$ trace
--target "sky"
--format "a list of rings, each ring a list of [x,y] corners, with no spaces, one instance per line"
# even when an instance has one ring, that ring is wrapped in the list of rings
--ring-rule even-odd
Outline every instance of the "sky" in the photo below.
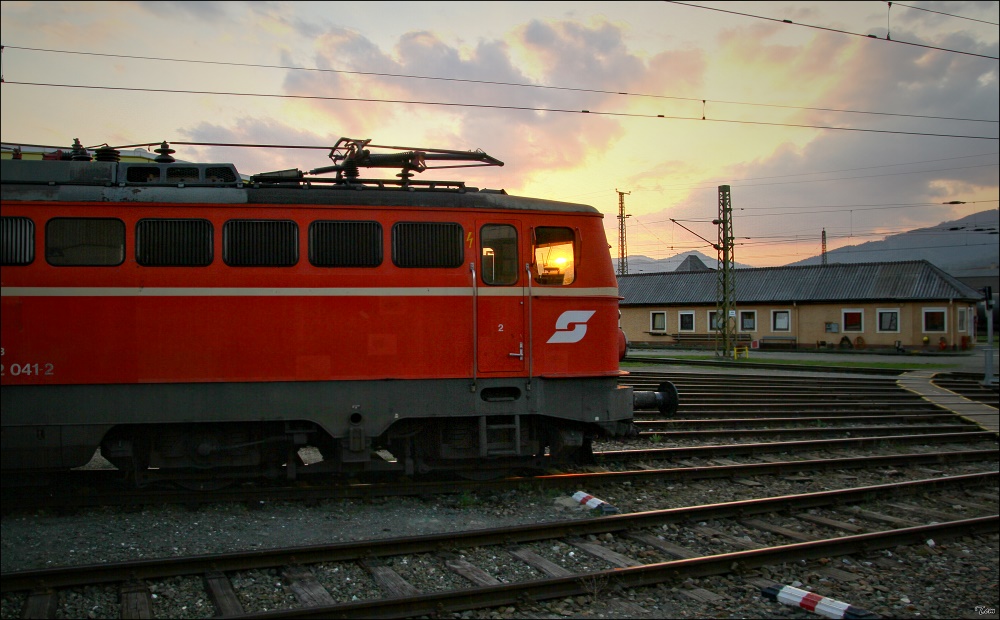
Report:
[[[783,265],[820,254],[823,230],[830,250],[999,208],[998,2],[370,2],[5,2],[0,3],[3,83],[0,87],[0,136],[5,143],[69,146],[76,137],[86,146],[183,142],[331,146],[341,137],[369,139],[376,145],[485,151],[505,166],[422,172],[419,179],[462,180],[475,187],[503,188],[510,194],[589,204],[602,211],[613,258],[619,255],[619,199],[624,200],[628,255],[666,258],[691,249],[715,257],[720,186],[730,186],[735,261],[756,267]],[[326,149],[257,149],[177,145],[175,157],[189,161],[234,162],[242,173],[329,165]]]

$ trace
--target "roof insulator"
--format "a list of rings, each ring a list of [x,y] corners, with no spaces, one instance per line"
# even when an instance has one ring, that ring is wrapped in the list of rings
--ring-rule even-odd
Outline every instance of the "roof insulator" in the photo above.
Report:
[[[171,155],[176,152],[175,150],[170,148],[167,142],[161,142],[160,148],[153,150],[159,155],[153,160],[158,163],[173,163],[177,160]]]
[[[78,138],[75,137],[71,153],[71,161],[91,161],[91,156],[87,150],[83,147]]]
[[[121,158],[119,151],[105,144],[97,149],[95,151],[94,157],[97,162],[119,162]]]

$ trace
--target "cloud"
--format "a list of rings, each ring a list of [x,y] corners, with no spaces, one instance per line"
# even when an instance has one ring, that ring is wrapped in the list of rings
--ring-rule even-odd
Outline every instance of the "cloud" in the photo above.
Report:
[[[588,27],[568,22],[548,23],[534,20],[511,34],[508,40],[480,40],[475,46],[458,48],[427,30],[414,30],[400,36],[392,50],[383,50],[361,33],[333,26],[315,39],[315,66],[340,72],[289,72],[283,85],[288,94],[464,104],[460,106],[428,106],[357,102],[311,102],[304,105],[331,125],[350,127],[359,135],[374,136],[402,123],[424,128],[427,139],[441,140],[443,148],[481,148],[503,159],[518,158],[522,176],[507,181],[520,186],[528,175],[575,167],[592,154],[606,151],[624,132],[619,122],[611,118],[537,110],[585,110],[611,104],[618,95],[574,90],[575,85],[614,92],[643,83],[653,70],[658,73],[672,60],[696,55],[663,55],[648,64],[627,50],[621,29],[604,21]],[[656,85],[673,81],[696,83],[697,74],[688,67],[652,81]],[[527,54],[536,70],[537,81],[514,64],[512,45]],[[541,87],[552,85],[565,86],[571,90]],[[421,76],[424,80],[393,76]]]
[[[781,244],[798,235],[816,240],[824,227],[832,235],[850,236],[878,231],[893,232],[960,217],[995,204],[997,181],[996,141],[770,127],[754,129],[734,125],[673,122],[670,146],[683,148],[690,157],[677,159],[677,150],[665,149],[661,160],[639,168],[626,186],[640,191],[630,198],[642,227],[632,226],[630,245],[654,247],[673,237],[669,217],[707,220],[714,216],[717,185],[731,184],[736,236],[752,236],[756,264],[777,264],[801,258],[801,251]],[[875,41],[825,34],[808,37],[799,45],[789,45],[767,26],[753,25],[722,32],[699,86],[709,97],[776,106],[722,105],[708,101],[707,116],[792,124],[852,127],[916,133],[997,136],[997,124],[927,118],[933,116],[997,120],[996,61]],[[937,44],[958,49],[983,50],[991,47],[960,34],[942,38]],[[869,111],[877,114],[840,114],[832,109]],[[953,200],[967,201],[968,205],[944,205]],[[767,242],[779,237],[772,249]]]
[[[205,121],[180,131],[189,141],[227,144],[290,145],[332,147],[341,136],[310,131],[275,120],[246,117],[241,117],[225,126]],[[293,168],[306,170],[330,164],[327,158],[328,149],[324,148],[313,150],[266,148],[237,148],[216,146],[200,147],[176,145],[176,157],[189,161],[201,161],[234,163],[242,174],[251,174]]]
[[[145,2],[145,1],[131,3],[132,5],[159,17],[175,19],[182,17],[193,17],[199,19],[220,19],[225,17],[229,9],[234,3],[211,0],[173,0],[171,1]]]

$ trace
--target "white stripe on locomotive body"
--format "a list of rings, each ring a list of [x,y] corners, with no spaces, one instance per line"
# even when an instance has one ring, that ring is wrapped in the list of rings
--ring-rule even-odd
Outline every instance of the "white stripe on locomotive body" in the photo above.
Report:
[[[1,287],[2,297],[473,297],[474,287],[464,287],[404,287],[296,288],[272,287],[244,288],[210,287],[141,287]],[[548,289],[532,288],[531,297],[618,297],[618,290],[615,286],[571,289]],[[482,297],[527,297],[527,287],[489,288],[479,287],[475,294]]]

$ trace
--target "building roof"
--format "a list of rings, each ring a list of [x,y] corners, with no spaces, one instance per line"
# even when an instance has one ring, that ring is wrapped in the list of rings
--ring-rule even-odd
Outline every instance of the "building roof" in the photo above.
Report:
[[[975,301],[981,299],[982,294],[924,260],[898,262],[842,264],[736,269],[731,272],[734,279],[737,303],[791,303],[945,300],[960,300]],[[715,304],[717,297],[717,271],[702,272],[671,272],[625,275],[618,275],[619,294],[623,297],[620,306],[659,305],[696,305]]]
[[[694,255],[689,255],[684,260],[675,270],[681,272],[704,271],[712,271],[700,258]]]

